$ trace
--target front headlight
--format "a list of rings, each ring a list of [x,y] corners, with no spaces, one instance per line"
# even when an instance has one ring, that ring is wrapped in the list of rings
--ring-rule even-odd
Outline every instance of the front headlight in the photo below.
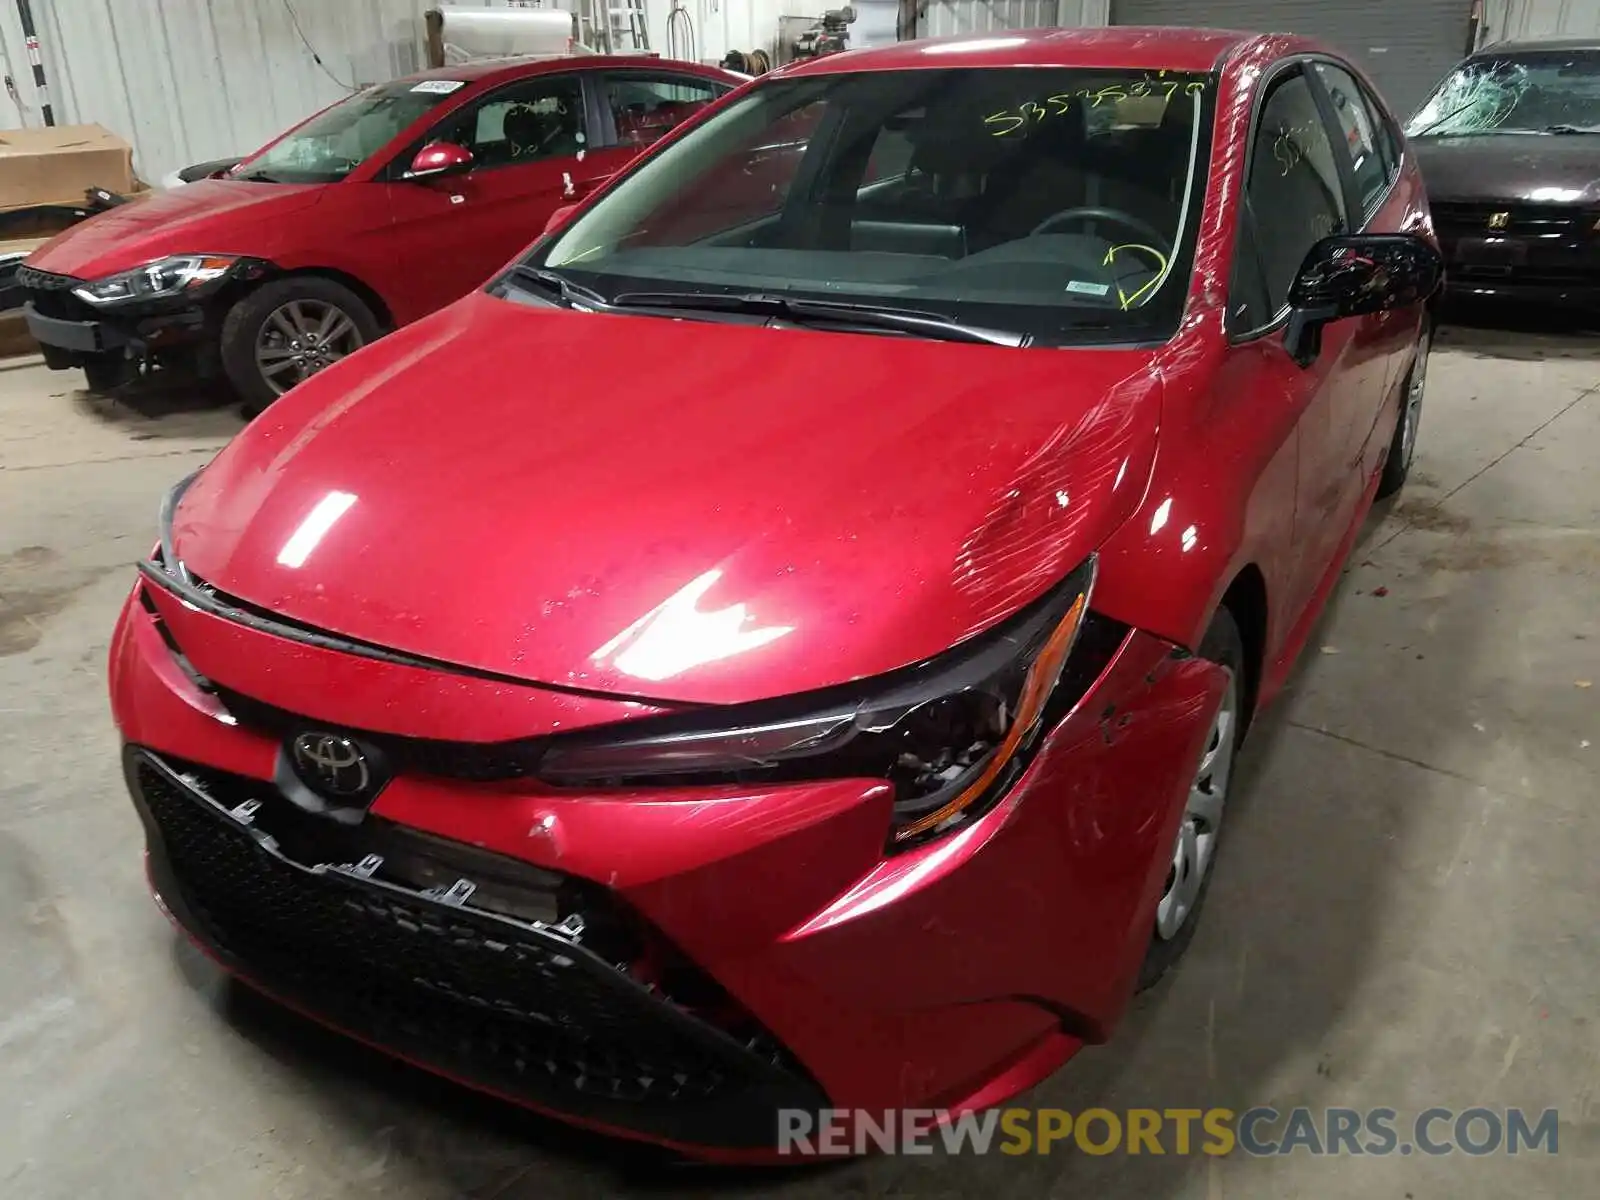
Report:
[[[535,774],[556,786],[604,787],[725,782],[775,782],[805,779],[882,778],[895,788],[893,847],[901,847],[953,829],[989,808],[1026,767],[1045,727],[1047,711],[1064,712],[1057,691],[1086,621],[1096,567],[1092,557],[1054,590],[1003,625],[932,660],[879,679],[785,700],[639,722],[620,731],[573,734],[549,740]]]
[[[93,281],[75,289],[73,294],[89,303],[101,306],[165,298],[198,291],[228,275],[240,261],[236,256],[171,256],[134,269]]]

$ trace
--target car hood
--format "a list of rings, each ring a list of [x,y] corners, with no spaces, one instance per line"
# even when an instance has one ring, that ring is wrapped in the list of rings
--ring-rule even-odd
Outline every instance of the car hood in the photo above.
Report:
[[[1415,148],[1430,201],[1502,200],[1508,202],[1569,202],[1577,204],[1600,204],[1600,135],[1499,134],[1480,136],[1414,139],[1410,144]]]
[[[298,226],[282,219],[318,202],[329,185],[264,184],[229,180],[203,180],[180,188],[155,192],[116,207],[73,226],[35,251],[27,261],[33,268],[81,278],[98,278],[173,254],[234,253],[270,258]]]
[[[1151,352],[995,348],[903,338],[535,309],[478,293],[377,343],[288,394],[228,445],[191,486],[174,516],[173,547],[188,569],[224,594],[326,631],[471,668],[595,692],[694,703],[728,703],[797,692],[877,674],[936,654],[1023,606],[1080,563],[1140,502],[1153,462],[1160,396]]]

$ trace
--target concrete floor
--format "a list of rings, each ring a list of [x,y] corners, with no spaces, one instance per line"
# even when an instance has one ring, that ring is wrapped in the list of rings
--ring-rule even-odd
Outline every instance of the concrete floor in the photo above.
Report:
[[[1219,1159],[1167,1157],[883,1158],[823,1171],[713,1177],[660,1165],[474,1097],[341,1043],[233,989],[177,940],[145,896],[135,817],[123,797],[102,679],[108,636],[135,559],[152,543],[158,494],[239,428],[234,415],[156,395],[132,408],[75,393],[76,378],[28,364],[0,365],[0,1113],[0,1195],[28,1200],[546,1198],[647,1191],[657,1195],[1196,1198],[1593,1196],[1600,1159],[1600,809],[1600,688],[1600,540],[1600,340],[1450,329],[1435,357],[1416,473],[1400,504],[1376,516],[1291,692],[1253,739],[1206,917],[1183,968],[1139,1003],[1112,1045],[1091,1050],[1025,1100],[1054,1107],[1387,1106],[1411,1115],[1434,1105],[1561,1110],[1559,1156]]]

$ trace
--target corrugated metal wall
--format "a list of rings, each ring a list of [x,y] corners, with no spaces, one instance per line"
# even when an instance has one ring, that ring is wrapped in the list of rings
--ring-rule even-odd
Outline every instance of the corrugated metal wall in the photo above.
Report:
[[[1421,103],[1439,79],[1467,52],[1471,0],[1114,0],[1112,12],[1116,24],[1170,24],[1203,25],[1234,29],[1290,32],[1316,37],[1344,51],[1369,72],[1388,101],[1403,118]]]
[[[1109,0],[931,0],[918,27],[918,36],[941,36],[1000,30],[1045,27],[1089,27],[1106,25],[1109,20]]]
[[[109,128],[135,145],[136,167],[147,180],[193,162],[253,150],[281,130],[359,86],[413,71],[421,64],[420,0],[217,0],[33,0],[57,123],[94,122]],[[0,0],[0,50],[20,97],[25,125],[41,124],[14,4]],[[18,124],[16,105],[0,101],[0,125]]]
[[[1559,36],[1600,36],[1600,0],[1487,0],[1484,12],[1482,44],[1510,40]]]

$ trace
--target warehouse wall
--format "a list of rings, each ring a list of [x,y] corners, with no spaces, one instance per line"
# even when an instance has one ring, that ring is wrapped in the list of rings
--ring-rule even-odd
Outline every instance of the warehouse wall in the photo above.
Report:
[[[207,0],[33,0],[57,123],[94,122],[109,128],[135,145],[137,168],[147,180],[193,162],[253,150],[282,129],[360,86],[413,71],[421,64],[420,0]],[[14,4],[0,2],[0,50],[21,98],[23,124],[41,124]],[[18,124],[17,105],[8,97],[0,100],[0,126]],[[319,67],[307,44],[323,59]]]
[[[918,31],[920,36],[939,36],[1007,29],[1059,26],[1064,27],[1086,27],[1103,26],[1109,23],[1109,0],[931,0],[927,7],[926,18]]]
[[[252,150],[282,129],[358,86],[413,71],[422,64],[421,14],[433,0],[34,0],[58,122],[98,122],[134,144],[138,169],[150,180],[191,162]],[[928,0],[920,32],[927,36],[1033,25],[1094,26],[1108,23],[1110,0]],[[814,16],[844,0],[681,0],[694,23],[696,57],[715,62],[730,48],[772,47],[781,15]],[[1600,0],[1484,0],[1484,40],[1553,35],[1600,35]],[[16,97],[0,96],[0,128],[41,122],[15,4],[0,0],[0,66],[13,82]],[[852,31],[855,44],[874,44],[892,37],[892,0],[857,0],[861,16]],[[647,0],[652,46],[666,51],[666,16],[672,0]],[[462,0],[467,3],[515,5],[529,0]],[[306,43],[321,56],[319,67]]]
[[[1600,36],[1600,0],[1486,0],[1484,11],[1482,45],[1507,40],[1559,36]]]

